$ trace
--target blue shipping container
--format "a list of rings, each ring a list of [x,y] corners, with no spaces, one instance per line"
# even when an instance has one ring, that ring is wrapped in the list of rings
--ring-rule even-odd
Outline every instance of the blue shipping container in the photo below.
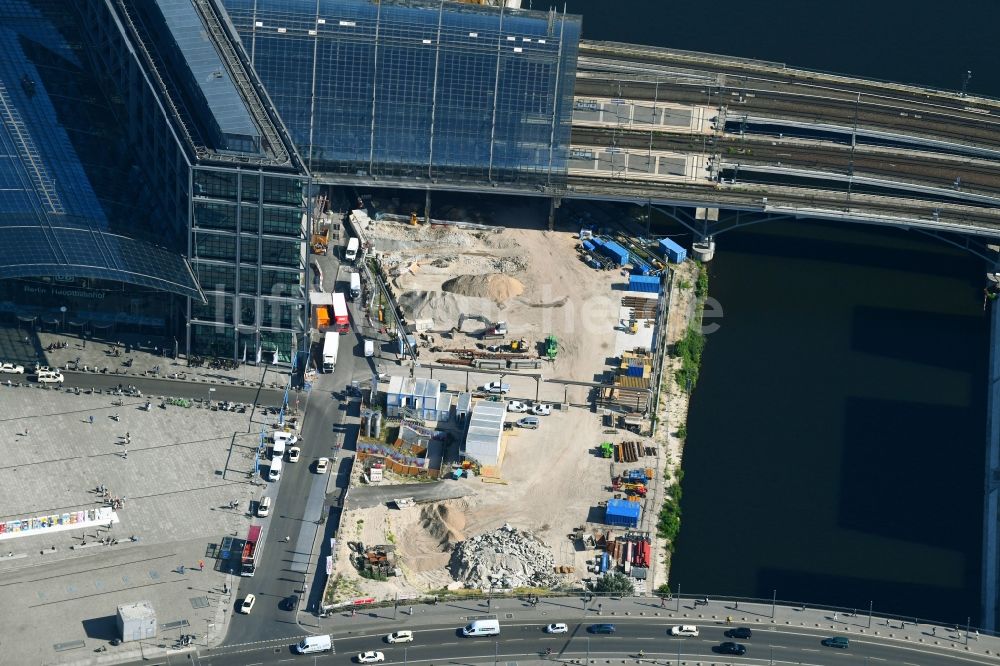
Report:
[[[616,260],[620,266],[626,265],[629,261],[629,253],[617,243],[613,241],[606,241],[603,246],[604,252]]]
[[[658,293],[660,280],[658,276],[638,275],[634,274],[630,276],[628,290],[632,291],[648,293]]]
[[[669,238],[665,238],[659,241],[659,247],[664,256],[668,261],[676,263],[681,263],[687,258],[687,250]]]
[[[606,509],[605,523],[609,525],[631,527],[638,527],[640,512],[640,507],[638,503],[625,500],[612,499],[608,501]]]
[[[626,376],[633,377],[642,377],[644,369],[642,365],[631,365],[626,368]]]
[[[595,246],[594,245],[590,240],[586,240],[581,243],[583,247],[586,251],[591,252],[593,251]]]

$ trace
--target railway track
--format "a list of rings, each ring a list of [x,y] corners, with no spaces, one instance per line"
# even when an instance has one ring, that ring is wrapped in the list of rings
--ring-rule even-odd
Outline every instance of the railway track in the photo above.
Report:
[[[780,141],[767,137],[741,137],[730,135],[707,137],[701,135],[657,133],[574,127],[572,138],[573,146],[610,146],[632,150],[668,151],[681,153],[718,155],[725,162],[802,168],[821,173],[881,177],[907,184],[948,189],[959,183],[961,190],[955,189],[953,198],[960,199],[964,193],[1000,198],[1000,163],[987,160],[860,145],[853,150],[850,145],[797,139]]]

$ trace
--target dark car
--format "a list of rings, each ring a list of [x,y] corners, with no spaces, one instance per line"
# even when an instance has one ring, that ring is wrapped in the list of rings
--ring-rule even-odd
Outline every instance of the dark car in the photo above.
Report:
[[[727,641],[720,644],[717,649],[719,653],[734,655],[744,655],[746,652],[746,647],[741,644]]]
[[[727,638],[750,639],[752,636],[752,632],[750,628],[746,627],[738,627],[736,628],[725,631],[725,635]]]
[[[616,630],[614,624],[595,624],[588,627],[587,631],[594,634],[614,634]]]
[[[298,595],[291,595],[286,597],[279,603],[279,607],[283,610],[290,611],[295,611],[298,605]]]
[[[822,639],[821,644],[825,646],[845,649],[849,647],[849,641],[848,637],[838,636]]]

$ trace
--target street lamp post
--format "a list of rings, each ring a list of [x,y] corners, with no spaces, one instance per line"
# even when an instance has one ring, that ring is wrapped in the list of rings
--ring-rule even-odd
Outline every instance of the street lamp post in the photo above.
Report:
[[[870,629],[872,624],[873,606],[873,602],[874,601],[870,600],[869,612],[868,621],[868,628]]]

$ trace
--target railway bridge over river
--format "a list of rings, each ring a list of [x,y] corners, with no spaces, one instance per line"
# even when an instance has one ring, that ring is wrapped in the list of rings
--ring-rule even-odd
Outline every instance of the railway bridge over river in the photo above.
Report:
[[[986,240],[1000,235],[1000,101],[952,92],[801,70],[776,63],[616,43],[582,41],[580,45],[575,86],[569,174],[564,197],[642,202],[657,206],[695,206],[895,226]],[[718,222],[673,211],[698,236],[710,236],[732,227],[732,222]]]

